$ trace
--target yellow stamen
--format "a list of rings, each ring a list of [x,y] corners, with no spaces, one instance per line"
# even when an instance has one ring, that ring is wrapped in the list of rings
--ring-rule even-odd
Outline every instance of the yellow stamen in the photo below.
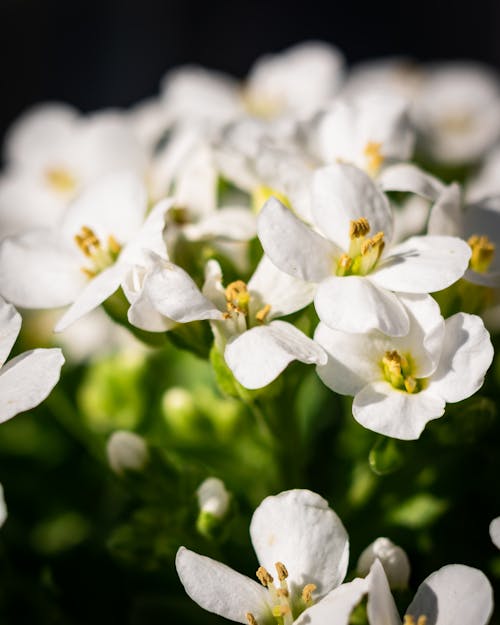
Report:
[[[107,243],[107,247],[103,247],[101,242],[92,229],[87,226],[82,226],[79,233],[75,235],[74,239],[76,244],[84,255],[92,261],[93,268],[82,267],[82,271],[89,277],[94,277],[99,272],[113,264],[121,250],[121,246],[115,238],[111,234],[108,238]]]
[[[372,237],[363,241],[360,246],[361,258],[359,262],[359,272],[362,276],[368,274],[374,267],[377,263],[385,247],[384,234],[383,232],[378,232]]]
[[[384,157],[381,152],[381,148],[382,144],[379,142],[373,142],[369,141],[366,145],[363,152],[366,159],[366,169],[369,174],[373,176],[377,174],[384,161]]]
[[[77,185],[76,180],[69,171],[61,167],[54,167],[46,170],[45,175],[47,181],[52,188],[54,190],[60,193],[65,194],[71,193],[75,191]]]
[[[263,308],[258,311],[255,316],[256,320],[260,323],[264,323],[271,309],[271,305],[267,304],[263,307]]]
[[[278,588],[276,592],[277,596],[281,598],[288,598],[289,596],[289,592],[287,588]]]
[[[119,254],[121,250],[121,246],[118,242],[113,235],[109,235],[108,238],[108,249],[114,254]]]
[[[472,251],[470,262],[470,267],[475,271],[482,273],[486,272],[489,268],[493,259],[495,251],[495,244],[489,240],[489,238],[485,235],[473,235],[468,239],[468,243]]]
[[[250,295],[248,291],[247,286],[244,281],[238,280],[231,283],[226,287],[225,294],[227,305],[227,309],[230,313],[234,311],[242,313],[246,315],[248,311],[248,306],[250,298]]]
[[[312,584],[307,584],[304,588],[302,592],[302,597],[303,601],[307,604],[310,604],[312,601],[312,593],[317,589],[317,585],[310,583]]]
[[[416,621],[415,619],[412,615],[406,614],[404,617],[403,625],[426,625],[427,620],[427,616],[423,615],[420,615]]]
[[[289,209],[291,208],[291,204],[287,196],[277,190],[265,185],[259,185],[252,190],[252,208],[255,213],[259,213],[264,204],[272,197],[276,198]]]
[[[284,564],[280,562],[275,563],[275,565],[279,580],[282,581],[286,580],[288,576],[288,572]]]
[[[249,625],[258,625],[257,621],[253,615],[253,614],[248,612],[245,616],[247,620]]]
[[[90,279],[94,278],[97,275],[96,272],[86,267],[80,267],[81,270],[85,275],[87,277]]]
[[[256,575],[259,580],[264,587],[266,587],[270,586],[273,582],[273,578],[265,568],[261,566],[256,572]]]
[[[406,357],[402,355],[397,350],[385,352],[382,362],[382,366],[385,378],[395,389],[404,390],[409,393],[414,393],[420,391],[419,382],[411,373],[411,367]]]
[[[273,616],[278,617],[282,617],[289,613],[290,613],[290,607],[287,605],[278,605],[273,607],[272,612]]]
[[[349,236],[351,240],[357,238],[364,236],[370,231],[370,227],[369,223],[367,219],[363,217],[356,220],[351,220],[350,225]]]

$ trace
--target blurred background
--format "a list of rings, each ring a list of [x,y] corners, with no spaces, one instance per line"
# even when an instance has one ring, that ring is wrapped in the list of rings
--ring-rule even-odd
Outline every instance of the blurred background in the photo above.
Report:
[[[230,72],[242,78],[259,54],[277,51],[305,39],[321,39],[336,44],[344,53],[350,63],[376,56],[405,55],[421,60],[468,58],[483,61],[500,69],[500,3],[496,0],[457,1],[419,0],[414,2],[363,0],[340,1],[220,0],[214,2],[191,0],[71,0],[0,0],[0,73],[3,85],[0,107],[0,136],[17,115],[29,105],[42,100],[64,100],[86,111],[109,106],[127,106],[157,92],[159,80],[166,70],[182,63],[196,63]]]

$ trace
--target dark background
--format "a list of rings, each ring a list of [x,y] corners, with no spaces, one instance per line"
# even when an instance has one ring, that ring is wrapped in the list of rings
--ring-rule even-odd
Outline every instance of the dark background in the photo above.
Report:
[[[292,1],[262,0],[199,1],[193,0],[64,0],[0,0],[0,73],[2,84],[0,108],[0,139],[8,125],[24,108],[36,102],[49,99],[65,100],[86,111],[108,106],[126,106],[157,92],[159,79],[168,68],[187,62],[196,62],[244,76],[255,57],[267,51],[277,51],[304,39],[317,38],[334,43],[343,50],[349,63],[380,55],[403,54],[412,56],[419,60],[469,58],[485,61],[500,69],[500,0],[450,1],[428,0],[332,0],[328,2],[313,0]]]

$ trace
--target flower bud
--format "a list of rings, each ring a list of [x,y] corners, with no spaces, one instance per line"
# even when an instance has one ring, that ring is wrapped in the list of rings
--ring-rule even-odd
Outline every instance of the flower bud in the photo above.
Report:
[[[107,445],[107,453],[108,461],[113,471],[119,475],[127,471],[141,471],[147,463],[149,456],[147,446],[144,440],[138,435],[132,432],[120,430],[113,433],[109,439]]]
[[[495,546],[500,549],[500,517],[496,517],[496,518],[492,520],[489,526],[489,531],[491,539]]]
[[[197,491],[198,504],[200,509],[197,521],[197,528],[200,533],[207,537],[212,537],[214,533],[220,527],[220,523],[227,513],[229,508],[230,494],[226,489],[224,484],[219,478],[210,477],[203,481]]]
[[[404,550],[400,547],[396,545],[389,539],[381,536],[368,546],[362,553],[358,561],[357,567],[358,573],[362,576],[366,576],[375,559],[379,559],[385,571],[391,589],[405,589],[408,585],[410,570],[410,564],[407,556]]]
[[[3,488],[1,484],[0,485],[0,527],[2,526],[5,521],[7,517],[7,509],[6,504],[4,498]]]

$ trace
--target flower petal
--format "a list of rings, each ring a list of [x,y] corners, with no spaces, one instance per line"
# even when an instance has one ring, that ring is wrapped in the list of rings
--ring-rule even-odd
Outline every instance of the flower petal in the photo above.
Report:
[[[204,296],[190,276],[184,270],[173,263],[164,262],[158,264],[145,279],[144,286],[144,291],[156,309],[163,315],[179,323],[186,323],[197,320],[212,319],[222,319],[222,314],[209,299]]]
[[[265,252],[274,264],[282,271],[306,281],[313,282],[318,282],[330,274],[333,266],[334,258],[340,256],[342,252],[332,243],[309,228],[278,200],[273,197],[266,202],[260,213],[258,220],[258,235]]]
[[[500,516],[491,521],[489,527],[489,531],[491,539],[495,546],[500,549]]]
[[[428,389],[412,394],[394,389],[388,382],[378,381],[367,385],[355,396],[352,407],[354,419],[366,428],[383,435],[403,440],[413,440],[418,439],[428,421],[438,418],[444,414],[445,406],[445,401]]]
[[[283,321],[274,321],[267,325],[255,327],[241,334],[227,344],[224,354],[225,359],[234,376],[245,388],[254,389],[264,387],[278,377],[292,360],[298,360],[307,364],[323,364],[327,361],[323,349],[291,324]]]
[[[275,565],[278,561],[284,564],[289,574],[288,581],[292,593],[300,593],[305,585],[311,583],[316,584],[318,596],[322,597],[342,582],[347,570],[349,552],[347,532],[337,515],[328,505],[327,501],[315,493],[308,490],[295,489],[265,498],[254,513],[250,527],[250,535],[259,561],[273,576],[275,572]]]
[[[339,163],[317,170],[314,175],[312,189],[312,210],[316,223],[324,234],[344,251],[348,250],[350,241],[349,234],[350,222],[363,217],[367,219],[370,225],[370,231],[372,235],[380,231],[384,232],[385,241],[390,241],[392,237],[393,226],[392,221],[392,214],[388,200],[366,173],[352,165]]]
[[[430,213],[427,232],[431,235],[462,236],[464,223],[462,208],[461,191],[460,186],[456,183],[454,183],[444,189],[438,200],[433,206]]]
[[[333,329],[356,333],[367,332],[375,329],[392,336],[402,336],[408,333],[409,325],[407,312],[396,295],[379,287],[367,278],[355,276],[339,277],[332,276],[319,284],[314,301],[315,307],[319,317],[324,323]]]
[[[401,621],[393,598],[392,596],[384,569],[380,562],[377,558],[373,564],[369,573],[366,579],[369,585],[367,609],[368,621],[373,624],[396,625],[400,625]]]
[[[416,621],[420,615],[427,615],[427,621],[433,625],[455,625],[459,622],[463,625],[485,625],[490,618],[493,608],[493,591],[491,585],[485,575],[477,569],[467,566],[456,564],[451,564],[443,567],[429,576],[420,586],[414,599],[407,610],[407,614],[412,615]]]
[[[26,352],[9,361],[0,371],[0,394],[2,401],[0,408],[0,424],[19,413],[35,407],[47,397],[60,378],[60,371],[64,362],[64,358],[60,349],[37,349]]]
[[[90,281],[70,307],[59,320],[55,328],[55,332],[61,332],[85,315],[96,308],[101,304],[117,290],[129,269],[127,265],[118,262],[103,271]]]
[[[438,368],[430,380],[428,389],[448,402],[455,402],[460,401],[472,395],[483,385],[484,376],[492,361],[494,353],[489,334],[481,318],[477,316],[464,313],[458,313],[445,320],[445,332],[441,357]]]
[[[15,309],[12,305],[5,302],[1,296],[0,299],[0,367],[4,364],[16,340],[20,330],[22,321],[20,314]]]
[[[0,483],[0,527],[2,526],[6,519],[8,514],[7,512],[7,508],[4,497],[4,493],[2,485]]]
[[[421,170],[414,165],[402,163],[388,167],[380,174],[378,182],[384,191],[393,191],[410,192],[416,194],[429,200],[434,201],[438,198],[445,188],[442,182],[433,176]]]
[[[195,553],[181,546],[177,553],[175,565],[180,579],[189,597],[204,609],[230,620],[247,625],[246,613],[251,613],[258,622],[265,623],[271,618],[270,609],[267,603],[268,591],[256,582],[225,565],[207,557]]]
[[[363,597],[368,591],[368,583],[366,579],[356,578],[352,581],[341,585],[330,592],[320,601],[311,607],[298,618],[294,625],[338,625],[348,625],[352,611],[359,603]]]
[[[454,237],[440,236],[416,236],[392,248],[370,275],[370,279],[379,286],[394,291],[413,293],[430,293],[442,290],[457,281],[464,273],[467,268],[471,253],[470,247],[462,240]]]
[[[214,238],[220,238],[238,241],[246,241],[251,239],[256,236],[257,225],[255,216],[249,209],[236,207],[232,208],[227,207],[213,212],[207,215],[195,224],[189,224],[183,227],[182,231],[184,236],[189,240],[200,240]]]

